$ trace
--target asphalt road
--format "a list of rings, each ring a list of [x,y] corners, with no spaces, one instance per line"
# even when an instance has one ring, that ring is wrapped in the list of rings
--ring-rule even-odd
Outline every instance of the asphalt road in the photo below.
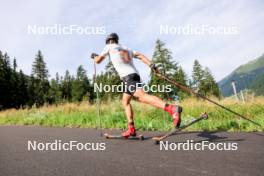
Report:
[[[182,133],[169,139],[169,144],[175,144],[192,140],[195,142],[208,141],[215,144],[222,143],[228,144],[233,143],[237,143],[237,151],[220,151],[207,149],[203,151],[187,150],[178,150],[160,151],[160,146],[154,144],[151,139],[143,141],[119,140],[108,140],[101,137],[98,130],[89,129],[51,128],[24,126],[0,126],[0,176],[7,176],[23,175],[28,176],[34,175],[38,176],[57,175],[72,175],[70,176],[85,175],[97,176],[103,175],[112,176],[147,175],[152,176],[161,175],[165,176],[176,175],[184,176],[185,175],[230,175],[239,176],[244,175],[253,176],[257,175],[264,176],[264,133],[229,133],[225,132],[209,133]],[[76,141],[83,143],[105,143],[105,150],[96,151],[86,150],[59,151],[47,150],[28,151],[28,141],[35,141],[38,143],[53,142],[58,139],[63,142]],[[159,133],[142,132],[147,138]],[[112,131],[106,130],[103,132],[118,133],[120,131]]]

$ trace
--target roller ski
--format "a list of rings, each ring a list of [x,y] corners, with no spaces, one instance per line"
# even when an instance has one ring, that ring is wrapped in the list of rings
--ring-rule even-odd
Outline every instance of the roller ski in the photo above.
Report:
[[[128,125],[128,130],[119,135],[111,135],[106,133],[106,134],[103,135],[107,138],[105,139],[121,139],[136,140],[144,140],[144,136],[142,135],[137,135],[136,130],[133,123],[132,123]]]
[[[188,127],[191,126],[196,123],[202,120],[207,119],[208,119],[208,115],[209,114],[205,113],[203,114],[198,118],[193,120],[189,123],[181,126],[179,124],[178,127],[179,125],[178,129],[177,127],[172,131],[162,136],[153,137],[152,139],[155,141],[155,144],[159,144],[159,142],[171,136],[175,135],[179,132]]]
[[[132,140],[139,140],[143,141],[144,140],[144,136],[142,135],[131,136],[125,137],[122,135],[110,135],[112,134],[105,133],[104,136],[106,139],[117,139]]]

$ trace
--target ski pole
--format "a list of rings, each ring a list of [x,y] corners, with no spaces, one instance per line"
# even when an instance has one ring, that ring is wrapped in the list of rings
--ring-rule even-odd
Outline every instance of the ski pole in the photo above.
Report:
[[[100,135],[101,137],[103,136],[101,123],[100,112],[100,106],[99,97],[99,93],[97,89],[96,90],[96,103],[97,113],[97,117],[99,120]],[[96,63],[94,60],[94,80],[93,82],[97,84],[97,76],[96,67]]]
[[[261,126],[260,124],[248,118],[243,115],[236,112],[218,103],[199,93],[198,93],[191,89],[178,83],[175,81],[163,75],[156,70],[156,72],[154,69],[154,72],[158,77],[167,81],[173,84],[179,88],[187,92],[197,96],[198,97],[199,97],[212,103],[220,107],[225,110],[230,112],[254,124],[254,125]]]

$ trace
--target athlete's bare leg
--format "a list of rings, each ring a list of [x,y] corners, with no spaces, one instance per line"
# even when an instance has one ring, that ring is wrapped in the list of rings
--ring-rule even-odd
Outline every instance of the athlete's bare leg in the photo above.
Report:
[[[138,88],[134,94],[135,97],[138,98],[139,101],[145,103],[146,103],[155,107],[162,109],[164,109],[166,103],[164,101],[157,97],[152,95],[150,95],[144,92],[142,88],[139,88],[139,90]]]
[[[173,122],[174,126],[178,128],[180,125],[180,115],[182,111],[182,108],[180,106],[172,105],[166,105],[166,103],[159,98],[155,96],[145,93],[143,89],[141,87],[139,90],[138,88],[134,94],[135,98],[136,96],[140,102],[146,103],[153,106],[164,110],[169,113],[172,117],[173,118]]]
[[[131,95],[124,93],[123,94],[122,103],[125,110],[126,116],[128,123],[132,123],[133,121],[133,111],[132,107],[130,103],[132,98],[132,95]]]

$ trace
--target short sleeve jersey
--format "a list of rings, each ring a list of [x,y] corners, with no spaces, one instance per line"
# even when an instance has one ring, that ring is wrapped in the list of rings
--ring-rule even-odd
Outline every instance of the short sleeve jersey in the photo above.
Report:
[[[136,51],[133,51],[119,44],[107,44],[101,53],[102,56],[109,56],[112,63],[114,67],[118,73],[121,78],[122,78],[130,74],[137,73],[138,73],[133,63],[133,59]]]

